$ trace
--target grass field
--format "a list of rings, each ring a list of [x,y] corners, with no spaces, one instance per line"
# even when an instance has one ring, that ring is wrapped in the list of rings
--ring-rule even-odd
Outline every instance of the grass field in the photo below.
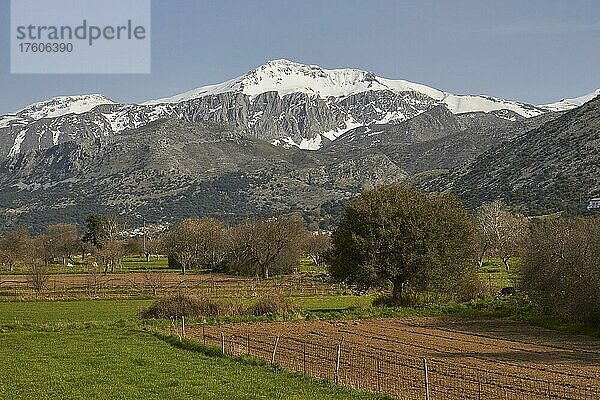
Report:
[[[371,394],[355,392],[338,386],[289,373],[280,372],[269,366],[255,366],[229,358],[213,357],[172,346],[151,334],[133,330],[97,329],[84,331],[40,332],[21,331],[0,334],[0,373],[2,377],[0,388],[0,398],[7,399],[161,399],[365,399],[382,398]]]
[[[483,266],[478,270],[479,278],[484,282],[488,284],[492,289],[497,290],[511,286],[513,287],[517,285],[518,272],[521,260],[518,258],[512,258],[509,262],[511,269],[507,271],[500,258],[486,258],[483,263]]]
[[[42,301],[22,302],[0,302],[0,325],[8,325],[17,322],[23,322],[31,324],[50,324],[58,322],[104,322],[127,321],[138,321],[137,314],[141,308],[148,306],[153,301],[149,300],[95,300],[93,301],[64,301],[46,302]]]
[[[149,304],[150,300],[106,300],[100,301],[30,302],[0,302],[0,372],[2,379],[0,386],[0,399],[7,399],[188,399],[369,399],[386,397],[351,390],[325,382],[281,371],[273,367],[235,359],[209,356],[202,352],[186,350],[156,336],[139,321],[137,314],[140,308]]]
[[[152,256],[148,263],[144,257],[137,257],[129,256],[123,258],[120,264],[115,267],[114,273],[124,273],[144,271],[179,271],[176,269],[169,269],[168,266],[167,258],[163,256],[159,257]],[[79,255],[74,258],[74,264],[67,260],[67,266],[60,263],[54,263],[49,265],[48,272],[51,274],[84,274],[89,272],[91,263],[95,260],[91,257],[88,257],[83,261]],[[6,269],[0,269],[0,274],[9,275],[19,275],[27,273],[27,267],[21,264],[17,264],[12,272]],[[74,265],[68,265],[69,262]]]

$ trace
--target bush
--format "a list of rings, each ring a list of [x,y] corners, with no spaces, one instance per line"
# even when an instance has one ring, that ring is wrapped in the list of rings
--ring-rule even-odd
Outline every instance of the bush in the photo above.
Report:
[[[495,291],[485,282],[475,275],[466,278],[460,285],[457,292],[457,302],[465,302],[478,299],[482,299],[486,297],[495,293]]]
[[[259,299],[259,302],[249,308],[249,314],[257,316],[261,316],[278,314],[279,315],[295,313],[299,311],[299,307],[291,303],[289,300],[282,296],[274,295],[267,295]]]
[[[591,324],[598,324],[600,320],[600,253],[600,218],[561,218],[542,220],[533,226],[527,252],[521,267],[521,282],[522,288],[532,301],[540,307],[542,312]]]
[[[140,312],[140,317],[145,319],[154,318],[175,318],[183,316],[189,318],[195,318],[205,316],[212,316],[231,315],[233,306],[228,307],[212,299],[194,297],[182,294],[178,294],[166,298],[160,299],[151,304],[148,308],[144,309]]]

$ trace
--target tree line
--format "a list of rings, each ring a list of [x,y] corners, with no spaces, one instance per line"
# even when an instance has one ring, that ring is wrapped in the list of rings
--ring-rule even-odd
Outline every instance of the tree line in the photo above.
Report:
[[[294,271],[301,257],[310,257],[316,265],[325,265],[334,280],[362,289],[376,288],[389,289],[389,301],[394,304],[405,304],[410,294],[425,292],[444,292],[455,294],[478,285],[477,266],[481,267],[485,257],[499,257],[507,270],[512,269],[512,257],[521,257],[522,261],[518,274],[520,291],[546,312],[591,321],[600,321],[600,218],[565,218],[558,216],[527,218],[498,201],[485,204],[471,214],[457,198],[449,194],[429,194],[413,188],[387,184],[365,191],[346,206],[332,235],[308,231],[302,218],[296,214],[260,219],[249,219],[237,225],[227,225],[213,218],[188,218],[164,232],[154,228],[144,229],[142,237],[128,237],[123,226],[115,216],[90,215],[87,220],[85,233],[81,236],[73,224],[52,224],[40,235],[30,238],[25,229],[16,229],[0,236],[0,262],[12,270],[16,262],[47,266],[51,262],[73,262],[74,255],[92,256],[101,262],[105,273],[113,270],[125,254],[144,254],[148,260],[153,253],[167,255],[171,266],[179,268],[183,274],[191,270],[206,270],[266,278]]]
[[[72,224],[56,224],[48,226],[43,234],[31,237],[25,228],[17,228],[0,236],[0,264],[12,271],[17,264],[28,266],[42,264],[47,267],[50,263],[75,264],[75,256],[81,261],[90,256],[103,267],[104,273],[113,272],[126,255],[144,255],[148,262],[152,255],[168,255],[170,266],[179,268],[183,274],[192,269],[209,270],[268,278],[272,275],[290,273],[296,268],[301,257],[310,257],[318,266],[324,262],[324,254],[330,247],[330,236],[321,232],[309,232],[300,216],[296,214],[262,219],[250,219],[238,225],[229,226],[214,218],[188,218],[166,231],[153,227],[146,227],[136,236],[127,233],[125,225],[115,216],[93,214],[87,217],[85,233],[79,234],[76,226]]]

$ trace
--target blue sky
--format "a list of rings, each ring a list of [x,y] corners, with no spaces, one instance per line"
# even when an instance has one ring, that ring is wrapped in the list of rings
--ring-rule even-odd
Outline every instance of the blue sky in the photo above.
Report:
[[[372,71],[381,76],[410,80],[460,94],[486,94],[533,103],[553,102],[562,98],[582,95],[600,87],[600,2],[595,0],[550,1],[432,0],[397,1],[313,0],[210,0],[152,0],[152,73],[145,75],[28,75],[10,74],[9,42],[10,0],[0,0],[0,24],[3,36],[0,40],[0,114],[15,110],[33,102],[59,95],[90,93],[102,93],[116,101],[134,102],[167,96],[207,84],[220,82],[242,74],[270,59],[284,58],[325,67],[354,67]],[[43,3],[51,7],[52,0]]]

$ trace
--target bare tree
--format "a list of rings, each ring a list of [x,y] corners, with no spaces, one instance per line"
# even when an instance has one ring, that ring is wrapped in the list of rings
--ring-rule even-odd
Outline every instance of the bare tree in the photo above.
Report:
[[[121,259],[125,256],[125,244],[124,240],[112,239],[108,239],[104,244],[102,248],[99,252],[99,254],[102,258],[104,263],[104,274],[106,274],[110,268],[110,272],[114,272],[115,266],[120,263]]]
[[[163,230],[156,226],[150,225],[152,226],[144,227],[143,246],[146,259],[146,262],[149,262],[152,255],[158,256],[161,249],[162,237]]]
[[[165,283],[164,278],[164,274],[160,272],[150,271],[146,271],[143,276],[145,284],[151,291],[152,289],[153,296],[156,296],[159,289],[163,288]]]
[[[478,249],[478,253],[479,265],[481,266],[485,256],[489,254],[493,254],[500,257],[506,269],[509,270],[510,266],[509,262],[510,258],[522,252],[528,235],[528,220],[522,214],[512,213],[504,203],[500,201],[496,201],[482,205],[477,211],[476,218],[479,232]]]
[[[31,240],[25,228],[17,228],[0,236],[0,259],[2,263],[8,265],[10,271],[13,271],[14,267],[17,262],[23,262],[28,259],[31,254]]]
[[[48,271],[48,265],[44,262],[34,261],[29,265],[27,278],[29,285],[33,288],[37,295],[43,292],[46,287],[49,276]]]
[[[320,266],[324,263],[326,254],[332,248],[332,244],[330,235],[324,233],[318,232],[311,232],[307,237],[304,244],[304,250],[305,254],[309,257],[316,266]]]
[[[174,259],[181,267],[183,275],[190,268],[198,267],[209,268],[213,269],[222,263],[226,254],[227,244],[227,229],[224,224],[217,220],[206,218],[202,219],[196,218],[188,218],[170,231],[168,233],[165,238],[164,245],[168,255]]]
[[[59,223],[48,226],[46,230],[46,234],[51,240],[53,247],[53,257],[61,257],[63,265],[66,264],[67,259],[74,263],[72,256],[79,250],[80,242],[76,225],[72,224]]]
[[[232,253],[231,267],[234,271],[249,274],[259,274],[266,279],[274,272],[290,272],[298,261],[302,253],[307,235],[303,221],[298,214],[284,217],[249,221],[236,227],[232,233]]]

